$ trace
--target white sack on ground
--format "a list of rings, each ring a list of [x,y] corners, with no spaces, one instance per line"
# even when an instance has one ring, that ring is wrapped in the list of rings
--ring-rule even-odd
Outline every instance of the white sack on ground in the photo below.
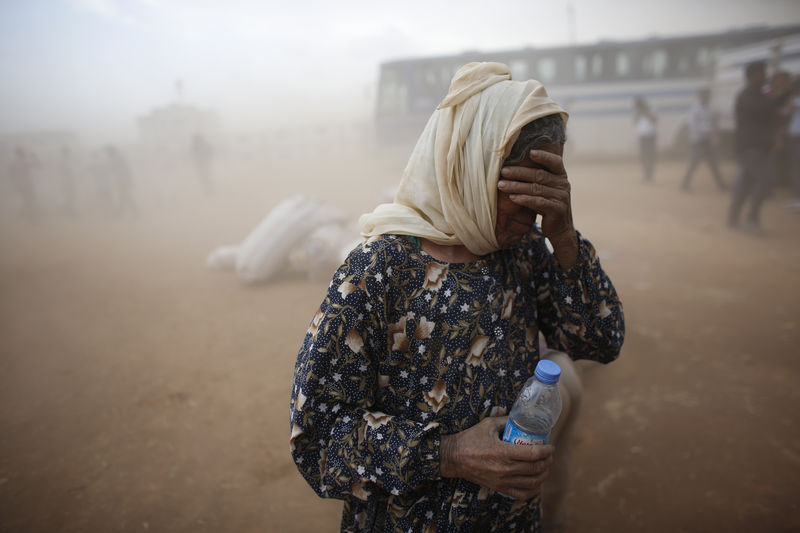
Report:
[[[332,223],[319,226],[297,247],[290,252],[290,261],[293,268],[307,272],[309,279],[313,281],[329,280],[336,270],[343,263],[350,251],[362,241],[357,224],[353,223],[345,225]]]
[[[298,195],[287,199],[276,206],[243,241],[237,254],[236,267],[237,275],[246,283],[254,283],[268,279],[286,263],[291,250],[296,248],[317,228],[324,225],[340,223],[346,218],[341,211],[304,196]]]
[[[220,270],[231,270],[235,269],[239,245],[224,245],[216,248],[207,256],[206,264],[209,269]]]

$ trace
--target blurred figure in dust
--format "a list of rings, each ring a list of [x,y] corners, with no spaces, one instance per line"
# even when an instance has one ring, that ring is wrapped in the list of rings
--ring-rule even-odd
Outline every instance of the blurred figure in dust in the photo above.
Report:
[[[133,198],[132,192],[133,186],[132,174],[129,165],[113,144],[106,147],[106,155],[108,164],[107,169],[111,179],[111,184],[114,195],[114,214],[120,218],[129,212],[137,219],[139,215],[139,210]]]
[[[194,134],[191,146],[191,154],[196,176],[204,187],[207,194],[213,193],[213,188],[211,179],[213,156],[213,150],[209,142],[200,134]]]
[[[791,177],[792,177],[793,196],[788,205],[790,209],[796,212],[800,212],[800,75],[794,77],[791,89],[791,95],[790,107],[792,114],[787,129],[787,148],[789,157]]]
[[[745,68],[746,87],[739,92],[735,102],[735,117],[736,121],[735,148],[738,157],[739,171],[734,185],[732,199],[728,216],[728,226],[733,229],[742,229],[749,232],[762,233],[760,211],[764,200],[769,192],[774,167],[771,157],[778,131],[779,110],[789,98],[790,92],[786,91],[782,94],[776,94],[769,98],[762,91],[766,78],[766,64],[762,61],[750,62]],[[740,226],[740,212],[748,202],[749,206],[746,222]]]
[[[14,156],[10,164],[8,171],[12,187],[19,196],[22,202],[22,209],[21,213],[24,218],[32,222],[38,220],[40,214],[35,185],[32,174],[38,163],[37,159],[22,147],[16,147]]]
[[[643,175],[645,182],[652,182],[653,175],[656,157],[656,131],[657,117],[643,97],[637,97],[635,101],[634,123],[639,142],[641,164],[643,168]]]
[[[62,205],[63,213],[69,216],[76,216],[75,203],[75,180],[72,161],[70,151],[67,146],[63,146],[61,150],[60,171],[61,179]]]
[[[94,184],[96,193],[99,210],[104,216],[112,216],[114,211],[111,191],[111,187],[107,163],[104,155],[102,149],[96,149],[92,153],[87,170]]]
[[[715,122],[716,118],[709,105],[710,91],[706,88],[699,90],[697,101],[692,105],[689,115],[689,135],[692,149],[690,162],[682,182],[681,191],[688,192],[691,179],[698,164],[702,159],[706,161],[720,190],[724,192],[727,188],[720,174],[712,138],[715,128]]]
[[[787,132],[792,113],[791,102],[784,99],[777,116],[775,125],[776,133],[771,158],[771,162],[773,166],[773,178],[770,189],[779,188],[791,185],[789,154],[787,144]],[[773,74],[765,91],[768,98],[773,99],[786,94],[791,89],[792,77],[788,71],[780,70]]]

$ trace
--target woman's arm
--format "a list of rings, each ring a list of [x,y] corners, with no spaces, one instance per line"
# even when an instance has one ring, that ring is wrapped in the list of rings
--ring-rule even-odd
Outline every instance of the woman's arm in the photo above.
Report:
[[[578,257],[574,265],[568,269],[561,268],[547,248],[543,237],[540,235],[532,241],[532,259],[539,327],[544,334],[549,346],[567,353],[574,359],[590,359],[605,363],[612,361],[618,356],[624,340],[625,328],[623,308],[614,286],[600,264],[593,246],[589,241],[578,235]]]
[[[386,277],[383,252],[373,248],[358,246],[335,275],[326,298],[312,321],[297,359],[291,403],[291,449],[294,460],[301,474],[320,496],[338,498],[349,495],[364,499],[377,490],[397,495],[412,490],[425,481],[439,478],[440,431],[437,424],[406,419],[397,413],[384,413],[375,402],[379,386],[378,365],[380,354],[385,353],[387,329],[383,314]]]
[[[551,347],[567,352],[573,359],[586,358],[608,363],[619,355],[624,336],[624,318],[621,304],[614,288],[601,266],[590,242],[580,237],[573,224],[571,200],[571,188],[561,154],[542,150],[532,150],[529,157],[538,168],[508,167],[502,168],[499,189],[509,194],[512,201],[542,215],[541,233],[535,234],[530,252],[535,287],[539,326]],[[544,237],[549,239],[553,247],[553,254],[546,247]]]

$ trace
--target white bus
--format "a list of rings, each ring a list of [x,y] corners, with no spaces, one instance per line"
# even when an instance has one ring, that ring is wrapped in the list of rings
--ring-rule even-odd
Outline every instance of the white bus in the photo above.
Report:
[[[409,150],[433,110],[446,93],[452,76],[459,67],[471,61],[499,61],[509,65],[513,79],[537,79],[544,83],[552,97],[571,114],[568,130],[570,155],[613,156],[634,155],[637,149],[633,120],[633,102],[638,97],[644,98],[658,115],[658,147],[661,152],[684,150],[687,142],[686,124],[688,111],[700,88],[710,86],[716,58],[722,50],[800,33],[800,26],[778,27],[759,27],[712,34],[543,48],[529,48],[491,53],[471,52],[450,56],[389,61],[381,64],[376,113],[376,129],[379,145]]]

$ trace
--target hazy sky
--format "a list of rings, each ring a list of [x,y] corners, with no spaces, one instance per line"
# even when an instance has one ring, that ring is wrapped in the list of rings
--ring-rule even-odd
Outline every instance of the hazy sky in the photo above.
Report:
[[[800,23],[800,0],[561,0],[457,1],[411,0],[390,3],[377,0],[299,1],[237,0],[0,0],[0,132],[28,129],[70,129],[91,137],[101,132],[117,137],[135,138],[135,116],[174,99],[176,78],[183,81],[185,100],[218,111],[228,129],[254,128],[289,120],[303,112],[301,121],[348,117],[368,118],[380,61],[408,57],[569,43],[568,4],[574,7],[577,42],[697,33],[755,25]]]

